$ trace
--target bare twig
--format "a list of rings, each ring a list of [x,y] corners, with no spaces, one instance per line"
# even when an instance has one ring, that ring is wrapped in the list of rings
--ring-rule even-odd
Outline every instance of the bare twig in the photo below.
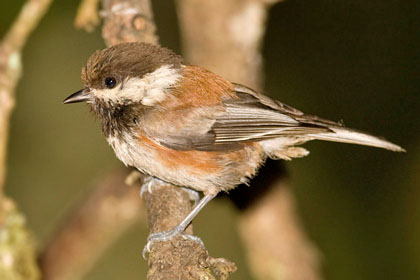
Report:
[[[0,43],[0,237],[0,279],[25,279],[34,280],[39,278],[39,273],[36,265],[34,243],[26,228],[24,216],[18,211],[13,201],[3,195],[6,173],[6,166],[7,146],[10,116],[14,106],[15,100],[15,88],[21,76],[21,52],[31,32],[37,25],[50,6],[51,0],[29,0],[23,6],[18,16],[5,36]]]
[[[252,269],[257,279],[278,280],[276,279],[299,280],[313,280],[320,279],[319,262],[319,256],[318,252],[311,242],[309,242],[303,231],[298,217],[295,210],[295,202],[293,194],[290,188],[281,180],[277,180],[271,191],[267,193],[252,206],[242,214],[239,225],[239,232],[245,243],[248,251],[248,257]]]
[[[105,19],[102,32],[103,38],[108,46],[124,42],[145,42],[153,44],[158,44],[158,38],[155,32],[157,30],[153,20],[153,15],[150,1],[146,0],[103,0],[103,9],[102,14]]]
[[[79,6],[75,20],[75,27],[80,29],[84,29],[89,32],[92,32],[99,23],[100,22],[98,10],[99,2],[99,0],[82,0]]]
[[[89,194],[86,199],[80,203],[70,215],[61,228],[49,243],[43,255],[41,256],[40,263],[43,274],[43,279],[47,280],[68,279],[81,279],[93,266],[105,250],[130,227],[135,223],[144,218],[143,204],[139,198],[138,193],[138,188],[124,185],[124,180],[128,174],[128,170],[118,170],[99,181]]]
[[[8,138],[8,132],[10,115],[14,106],[15,101],[14,97],[15,93],[15,88],[21,76],[21,52],[30,34],[48,9],[52,0],[29,0],[24,5],[20,13],[0,44],[0,189],[3,189],[4,185],[6,168],[6,150]]]
[[[260,53],[261,43],[265,30],[266,8],[262,1],[250,0],[234,0],[230,1],[216,0],[212,1],[192,0],[178,0],[178,12],[183,40],[183,47],[184,53],[190,62],[207,68],[226,78],[239,82],[245,83],[250,86],[260,88],[262,79],[261,70],[262,58]]]
[[[233,81],[242,83],[261,90],[263,76],[262,63],[262,58],[260,53],[261,43],[265,30],[265,22],[269,5],[278,1],[272,0],[234,0],[230,1],[218,0],[207,1],[197,0],[178,0],[178,11],[181,29],[184,40],[184,53],[188,61],[205,67]],[[248,250],[248,257],[251,269],[257,279],[320,279],[319,274],[317,252],[308,240],[303,232],[298,218],[295,212],[293,195],[286,183],[278,179],[273,186],[260,200],[241,215],[239,225],[240,233]]]

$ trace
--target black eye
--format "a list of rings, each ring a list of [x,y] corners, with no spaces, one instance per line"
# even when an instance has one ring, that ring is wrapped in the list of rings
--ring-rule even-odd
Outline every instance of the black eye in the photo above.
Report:
[[[115,87],[116,85],[116,79],[113,77],[107,77],[105,80],[105,84],[107,88],[111,89]]]

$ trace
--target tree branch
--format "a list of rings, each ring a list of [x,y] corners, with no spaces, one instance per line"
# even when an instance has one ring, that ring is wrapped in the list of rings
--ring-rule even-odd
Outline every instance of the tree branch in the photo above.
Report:
[[[192,0],[178,0],[178,12],[183,40],[183,51],[191,63],[206,67],[210,70],[217,72],[221,76],[234,81],[244,83],[255,88],[260,88],[262,83],[262,59],[260,51],[262,39],[265,31],[266,9],[265,1],[249,0],[233,0],[229,1],[217,0],[212,1]]]
[[[90,270],[101,256],[104,251],[109,247],[128,229],[135,223],[140,220],[144,220],[143,204],[139,198],[138,193],[138,188],[126,186],[124,180],[128,174],[128,170],[118,170],[99,181],[87,196],[85,200],[80,202],[74,209],[65,221],[60,229],[49,243],[40,259],[40,264],[44,280],[55,279],[59,279],[64,280],[69,279],[82,279]],[[136,182],[137,186],[142,183]]]
[[[89,32],[92,32],[99,23],[100,22],[98,10],[99,2],[99,0],[82,0],[78,8],[77,14],[74,23],[76,28],[81,29],[83,29]]]
[[[149,270],[147,280],[162,279],[174,279],[174,274],[179,279],[191,280],[200,279],[227,279],[230,273],[234,272],[236,268],[235,264],[223,258],[214,258],[209,256],[207,251],[198,243],[190,240],[186,240],[178,236],[167,242],[160,242],[154,243],[148,259]],[[144,192],[144,198],[148,214],[149,226],[151,233],[159,232],[170,229],[179,224],[188,214],[192,209],[189,194],[180,187],[169,185],[154,185],[152,193]],[[186,233],[192,234],[192,224],[186,229]]]
[[[102,14],[105,19],[102,31],[102,35],[108,47],[109,46],[124,42],[144,42],[154,44],[158,44],[158,37],[156,34],[156,27],[153,20],[153,15],[150,0],[102,0],[103,9]]]
[[[18,210],[14,202],[10,199],[4,196],[3,191],[5,183],[6,171],[7,146],[8,138],[10,117],[15,103],[15,89],[21,76],[22,65],[21,62],[21,52],[31,32],[37,25],[50,6],[52,0],[29,0],[23,6],[18,16],[5,36],[0,43],[0,231],[2,238],[0,238],[0,279],[27,279],[31,280],[39,279],[39,272],[35,260],[35,255],[34,242],[31,236],[26,229],[25,218]]]
[[[6,156],[10,116],[15,102],[15,88],[21,76],[21,52],[30,34],[48,9],[52,0],[29,0],[23,6],[17,18],[3,39],[0,44],[0,191],[4,188],[6,168]]]
[[[260,51],[265,29],[265,22],[269,5],[279,1],[273,0],[233,0],[229,1],[219,0],[206,1],[198,0],[178,0],[178,12],[183,39],[184,54],[190,62],[207,68],[232,81],[239,82],[257,89],[261,89],[263,76],[262,59]],[[288,186],[280,177],[270,182],[265,182],[264,190],[250,189],[249,196],[257,197],[257,192],[266,192],[247,210],[242,213],[239,223],[239,231],[247,249],[250,267],[257,279],[320,279],[317,251],[307,239],[295,211],[293,194]],[[268,167],[263,167],[258,177],[251,182],[251,186],[256,185],[255,181],[262,177]],[[243,196],[239,195],[238,199],[245,200]],[[280,173],[277,167],[273,172]]]
[[[321,279],[319,265],[319,259],[320,255],[314,246],[305,235],[295,208],[295,200],[291,188],[281,179],[274,182],[271,190],[263,196],[253,205],[242,214],[239,223],[239,232],[246,246],[248,253],[247,255],[253,272],[257,279],[262,279],[275,280],[279,279],[296,280],[314,280]]]

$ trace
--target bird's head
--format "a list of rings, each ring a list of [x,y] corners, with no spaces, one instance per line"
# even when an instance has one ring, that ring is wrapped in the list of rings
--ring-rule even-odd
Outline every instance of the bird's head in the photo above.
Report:
[[[122,43],[96,52],[90,56],[86,66],[82,69],[82,73],[81,77],[84,85],[84,88],[71,95],[64,100],[64,104],[80,102],[87,102],[93,107],[105,104],[108,106],[123,106],[133,104],[151,106],[162,101],[166,98],[167,90],[171,88],[179,79],[183,62],[182,58],[168,49],[154,45],[143,43]]]

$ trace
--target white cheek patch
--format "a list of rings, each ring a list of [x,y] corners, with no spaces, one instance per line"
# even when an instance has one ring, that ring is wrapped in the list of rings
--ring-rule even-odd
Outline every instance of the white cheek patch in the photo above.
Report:
[[[181,76],[178,70],[171,68],[168,64],[159,68],[153,72],[149,74],[144,75],[142,79],[134,78],[127,81],[130,84],[137,86],[141,88],[143,94],[143,98],[141,99],[141,103],[147,106],[151,106],[155,104],[164,100],[166,96],[166,91],[172,86],[179,80]],[[127,87],[127,91],[129,91],[128,86]]]
[[[118,96],[120,89],[120,85],[122,84],[118,84],[115,88],[111,89],[92,89],[91,92],[93,95],[105,101],[112,101],[118,103]]]
[[[178,81],[181,76],[178,70],[173,68],[169,65],[164,65],[153,72],[145,75],[141,78],[133,77],[129,78],[118,84],[115,88],[111,89],[93,90],[93,94],[99,98],[117,103],[121,103],[128,100],[132,102],[139,102],[146,106],[152,106],[163,101],[166,97],[166,91]]]

